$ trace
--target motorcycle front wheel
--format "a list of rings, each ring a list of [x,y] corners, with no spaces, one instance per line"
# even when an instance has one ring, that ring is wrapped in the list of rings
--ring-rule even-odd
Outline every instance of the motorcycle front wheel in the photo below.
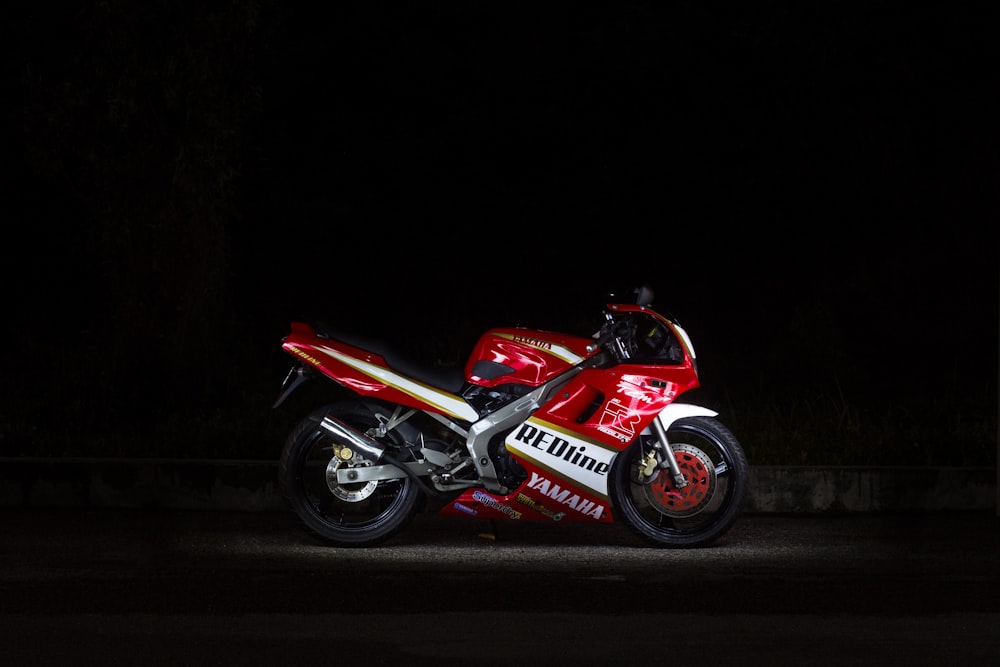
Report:
[[[747,499],[749,468],[744,451],[736,437],[722,424],[712,417],[698,416],[676,420],[667,431],[667,438],[686,483],[683,487],[676,484],[669,469],[660,465],[662,461],[653,436],[641,436],[616,458],[610,481],[612,503],[618,518],[643,540],[658,547],[689,548],[705,546],[715,541],[728,531],[744,508]]]
[[[287,438],[279,464],[279,486],[286,502],[310,534],[331,545],[345,547],[364,547],[376,545],[399,533],[418,512],[421,493],[414,481],[408,477],[348,484],[336,482],[338,469],[372,465],[357,453],[345,461],[347,450],[342,449],[348,443],[332,435],[319,425],[325,415],[330,415],[363,433],[379,424],[374,412],[366,406],[354,403],[339,403],[320,408],[299,423]],[[386,438],[378,441],[395,454],[399,445],[391,439],[392,432]]]

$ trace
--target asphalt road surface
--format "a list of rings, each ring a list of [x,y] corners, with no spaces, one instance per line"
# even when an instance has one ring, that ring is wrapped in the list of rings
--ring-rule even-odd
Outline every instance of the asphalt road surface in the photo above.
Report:
[[[4,665],[430,665],[797,665],[1000,665],[1000,519],[993,513],[822,516],[747,515],[712,548],[677,551],[647,547],[620,526],[498,523],[420,516],[405,534],[376,549],[336,549],[317,544],[304,533],[290,514],[111,510],[6,510],[0,514],[0,635]]]

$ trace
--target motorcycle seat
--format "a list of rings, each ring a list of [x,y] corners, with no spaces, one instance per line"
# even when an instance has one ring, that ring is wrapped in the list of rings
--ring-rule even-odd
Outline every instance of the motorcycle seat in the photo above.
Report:
[[[413,379],[452,394],[459,394],[465,382],[464,369],[453,366],[445,366],[423,359],[419,359],[414,355],[404,350],[399,345],[389,341],[335,328],[321,322],[315,322],[314,327],[319,335],[339,341],[382,357],[390,368]]]

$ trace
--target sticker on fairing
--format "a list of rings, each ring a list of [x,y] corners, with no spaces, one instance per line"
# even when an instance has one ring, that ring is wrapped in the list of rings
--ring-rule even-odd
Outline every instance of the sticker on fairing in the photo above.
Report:
[[[607,477],[613,459],[617,452],[594,440],[584,439],[541,419],[529,418],[507,437],[505,444],[508,450],[515,452],[544,469],[552,471],[589,489],[606,498],[608,492]]]

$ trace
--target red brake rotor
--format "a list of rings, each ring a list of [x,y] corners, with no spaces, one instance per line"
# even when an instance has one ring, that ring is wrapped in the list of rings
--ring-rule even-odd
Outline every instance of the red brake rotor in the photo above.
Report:
[[[645,488],[647,500],[665,514],[680,517],[690,516],[701,511],[714,495],[716,480],[715,467],[707,455],[698,448],[688,445],[672,445],[674,455],[683,476],[687,482],[686,486],[678,489],[668,469],[661,469],[657,478]]]

